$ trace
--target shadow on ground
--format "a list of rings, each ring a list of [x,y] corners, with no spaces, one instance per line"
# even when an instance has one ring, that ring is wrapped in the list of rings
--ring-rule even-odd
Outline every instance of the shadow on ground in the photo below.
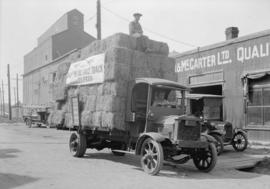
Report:
[[[235,169],[230,169],[218,168],[217,166],[209,173],[200,172],[194,165],[192,160],[191,159],[188,163],[179,165],[175,165],[165,164],[159,174],[159,176],[164,177],[175,178],[184,179],[182,178],[189,179],[248,179],[255,178],[261,176],[261,175],[239,171]],[[128,165],[133,166],[133,169],[140,171],[141,171],[141,174],[145,174],[141,168],[140,161],[140,157],[138,156],[131,155],[127,154],[124,156],[115,156],[112,154],[104,152],[96,152],[94,153],[88,153],[83,157],[86,159],[101,159],[115,162]],[[231,152],[227,152],[225,153],[229,153]]]
[[[13,158],[17,157],[17,153],[21,152],[20,150],[13,148],[9,148],[7,149],[0,149],[0,159]]]
[[[7,173],[0,173],[0,188],[3,189],[10,189],[23,185],[34,182],[38,180],[38,178],[35,178],[28,176],[19,175]]]

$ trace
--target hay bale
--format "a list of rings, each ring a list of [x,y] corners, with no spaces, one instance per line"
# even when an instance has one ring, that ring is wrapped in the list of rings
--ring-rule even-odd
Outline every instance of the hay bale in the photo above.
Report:
[[[125,117],[124,113],[117,113],[107,112],[103,112],[102,115],[102,127],[110,128],[110,129],[114,128],[113,129],[123,130],[127,129],[125,127]]]
[[[97,98],[96,111],[100,111],[115,112],[124,112],[125,110],[126,98],[123,97],[123,98],[117,96],[111,95],[101,95],[103,96],[98,96]]]
[[[93,121],[92,114],[94,112],[90,111],[83,111],[81,114],[81,125],[84,127],[88,127],[92,125],[93,125],[92,119]]]
[[[72,128],[73,127],[72,114],[70,113],[65,113],[64,120],[64,125],[68,128]]]
[[[86,100],[87,98],[84,108],[85,111],[92,111],[90,112],[96,111],[96,106],[97,102],[96,104],[97,96],[93,95],[89,95],[91,96],[87,96]]]
[[[57,70],[57,76],[58,80],[62,80],[65,76],[67,73],[69,69],[71,62],[67,61],[69,62],[64,62],[58,65]]]
[[[84,58],[105,52],[108,48],[109,49],[116,47],[122,47],[128,49],[133,49],[133,51],[136,47],[136,40],[128,35],[126,34],[120,33],[116,33],[118,34],[113,35],[102,40],[97,40],[93,42],[88,46],[83,49],[82,48],[82,53],[81,53]]]
[[[167,72],[169,72],[174,73],[175,67],[175,60],[172,58],[165,57],[163,63],[162,61],[161,67],[162,71]]]
[[[130,72],[130,66],[132,58],[132,51],[122,48],[112,48],[108,50],[107,49],[105,56],[105,63],[104,67],[105,73],[104,72],[105,77],[105,81],[114,80],[129,80]]]
[[[177,81],[177,74],[176,73],[166,72],[164,73],[162,78],[173,81]]]
[[[56,125],[63,124],[65,112],[61,110],[56,110],[54,113],[52,121],[53,125]]]
[[[130,67],[126,65],[120,64],[122,65],[118,65],[115,63],[111,63],[109,64],[105,64],[104,80],[106,81],[117,80],[129,80],[130,76]]]
[[[156,41],[150,39],[149,38],[147,42],[147,46],[151,51],[151,52],[164,55],[167,56],[168,56],[169,52],[169,48],[167,44],[162,42]]]
[[[127,82],[123,80],[120,80],[116,82],[106,82],[102,85],[100,85],[104,88],[103,89],[102,93],[98,93],[104,95],[109,95],[122,97],[126,97],[127,95],[127,90],[128,84]]]
[[[95,127],[101,127],[102,116],[102,112],[100,111],[95,111],[97,112],[93,112],[92,117],[92,125]]]

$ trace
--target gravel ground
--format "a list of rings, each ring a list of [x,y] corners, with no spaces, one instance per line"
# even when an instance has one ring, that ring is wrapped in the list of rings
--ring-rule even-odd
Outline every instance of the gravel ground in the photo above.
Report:
[[[270,154],[268,149],[250,149],[243,153],[236,153],[230,148],[226,148],[224,155],[219,156],[218,162],[216,168],[210,173],[200,173],[191,163],[175,167],[169,166],[165,166],[158,176],[150,176],[146,174],[141,170],[138,157],[131,155],[127,155],[124,157],[113,156],[109,150],[105,149],[101,151],[91,150],[87,150],[85,157],[81,158],[75,158],[70,155],[68,147],[69,131],[63,131],[54,129],[40,128],[28,128],[24,125],[19,123],[2,123],[0,126],[0,189],[9,189],[13,188],[28,189],[41,189],[45,188],[66,189],[72,188],[81,189],[87,188],[116,189],[131,189],[144,188],[148,189],[155,188],[164,188],[168,189],[173,188],[194,188],[198,189],[209,188],[229,189],[238,188],[253,189],[270,188],[270,176],[266,174],[261,174],[238,171],[234,169],[236,162],[244,158],[257,157],[262,158]]]

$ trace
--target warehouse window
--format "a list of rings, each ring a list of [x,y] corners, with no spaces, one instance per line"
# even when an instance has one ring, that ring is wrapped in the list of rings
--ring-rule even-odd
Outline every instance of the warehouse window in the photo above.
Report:
[[[270,126],[270,88],[269,86],[267,87],[262,86],[258,87],[254,87],[250,89],[249,94],[249,100],[247,108],[247,119],[248,125],[253,126],[262,126],[262,125],[266,126]]]

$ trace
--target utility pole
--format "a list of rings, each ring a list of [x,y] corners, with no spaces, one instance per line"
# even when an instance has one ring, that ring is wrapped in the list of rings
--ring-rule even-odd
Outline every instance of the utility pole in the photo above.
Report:
[[[9,111],[9,120],[13,119],[12,118],[11,105],[11,98],[10,83],[10,68],[8,63],[7,67],[7,71],[8,83],[8,97]]]
[[[97,39],[100,40],[101,38],[101,9],[100,0],[97,0],[97,21],[96,25],[97,31]]]
[[[3,109],[2,96],[2,91],[0,87],[0,103],[1,115],[3,115]]]
[[[5,105],[4,92],[4,88],[3,79],[2,82],[2,92],[3,106],[3,116],[5,116]]]
[[[17,102],[16,95],[16,88],[14,86],[13,88],[14,92],[13,90],[14,94],[14,104],[18,103]]]
[[[19,84],[18,80],[19,82],[18,74],[17,72],[16,77],[16,82],[17,92],[17,96],[16,100],[17,98],[16,107],[16,112],[17,116],[16,116],[18,120],[19,116]]]
[[[17,106],[19,106],[19,86],[18,82],[19,84],[18,79],[19,81],[18,76],[18,72],[16,75],[16,80],[17,94],[17,99],[16,97],[17,101],[17,103],[16,101]]]
[[[17,99],[16,98],[16,89],[17,88],[13,87],[14,91],[14,107],[16,108]],[[18,118],[18,114],[17,113],[16,118]],[[15,117],[15,116],[14,115],[14,117]]]

